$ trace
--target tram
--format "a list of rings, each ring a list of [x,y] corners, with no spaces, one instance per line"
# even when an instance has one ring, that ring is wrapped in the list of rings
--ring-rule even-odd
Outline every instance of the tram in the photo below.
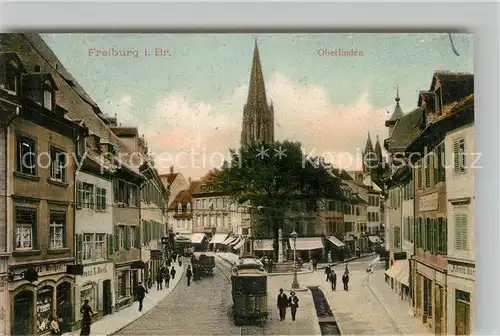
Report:
[[[234,321],[236,325],[248,324],[254,322],[264,323],[268,316],[268,312],[267,273],[262,264],[258,261],[252,258],[242,258],[232,269],[231,277],[233,305],[233,313]]]

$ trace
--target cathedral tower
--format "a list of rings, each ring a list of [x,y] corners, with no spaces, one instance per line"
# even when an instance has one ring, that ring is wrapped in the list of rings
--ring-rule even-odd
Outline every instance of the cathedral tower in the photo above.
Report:
[[[268,106],[267,101],[264,81],[258,47],[256,39],[255,42],[253,57],[247,101],[244,107],[243,116],[241,138],[241,146],[244,147],[254,143],[264,142],[269,143],[274,142],[274,108],[272,102]]]

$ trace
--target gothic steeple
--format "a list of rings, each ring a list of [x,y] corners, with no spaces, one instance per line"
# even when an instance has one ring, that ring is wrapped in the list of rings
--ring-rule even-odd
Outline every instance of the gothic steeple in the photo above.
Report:
[[[244,106],[241,139],[241,146],[246,146],[256,142],[274,142],[274,108],[272,104],[268,106],[267,101],[264,79],[258,47],[257,40],[255,40],[248,95],[247,102]]]
[[[403,116],[403,112],[401,108],[399,103],[400,99],[399,94],[399,85],[397,85],[397,89],[395,101],[396,101],[396,105],[390,119],[385,122],[385,126],[389,128],[389,137],[391,136],[392,132],[397,121],[397,120]]]
[[[380,143],[378,134],[377,133],[376,139],[376,143],[375,145],[374,152],[378,162],[378,164],[381,164],[383,159],[382,156],[382,151]]]
[[[365,151],[363,152],[368,153],[374,152],[372,151],[374,150],[370,135],[370,133],[368,130],[368,135],[365,147]]]

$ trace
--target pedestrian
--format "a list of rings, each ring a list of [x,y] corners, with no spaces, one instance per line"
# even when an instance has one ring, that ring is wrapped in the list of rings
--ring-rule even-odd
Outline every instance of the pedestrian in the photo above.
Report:
[[[173,262],[175,263],[177,258],[177,254],[174,254],[173,257]]]
[[[178,263],[179,267],[182,267],[182,261],[180,256],[178,256]]]
[[[277,305],[279,312],[280,317],[280,321],[281,321],[285,320],[286,314],[286,309],[288,305],[288,299],[286,295],[286,294],[283,293],[283,289],[281,288],[277,297]]]
[[[51,334],[54,335],[60,335],[61,333],[57,317],[54,315],[50,325],[51,330]]]
[[[348,291],[349,276],[348,273],[344,273],[342,277],[342,281],[344,286],[344,290],[347,291]]]
[[[163,273],[165,285],[165,288],[169,288],[170,277],[170,273],[169,273],[168,269],[165,269],[164,273]]]
[[[83,304],[80,310],[80,312],[82,315],[82,327],[80,335],[90,335],[91,324],[91,320],[92,316],[94,313],[92,309],[89,304],[89,300],[85,299]]]
[[[336,289],[337,276],[334,270],[332,269],[330,274],[329,276],[329,280],[331,283],[332,292],[333,291],[337,290]]]
[[[299,306],[298,304],[299,300],[294,291],[293,290],[290,294],[289,301],[288,305],[290,306],[291,310],[292,321],[295,321],[297,309]]]
[[[316,259],[313,259],[312,263],[313,267],[313,271],[316,271],[317,269],[317,267],[318,263]]]
[[[161,268],[159,268],[157,274],[156,278],[157,286],[157,290],[162,290],[163,282],[163,273]]]
[[[141,312],[143,308],[143,301],[145,297],[145,294],[148,293],[147,289],[143,286],[141,282],[140,281],[136,289],[136,293],[137,299],[139,303],[139,312]]]
[[[189,264],[186,272],[187,284],[187,286],[190,286],[191,280],[191,279],[193,275],[191,268],[191,264],[190,266]]]
[[[175,277],[176,271],[174,266],[172,266],[170,273],[172,281],[173,279],[174,281]]]
[[[273,271],[274,263],[272,259],[270,259],[269,262],[269,273],[272,273]]]
[[[330,278],[330,274],[332,270],[331,269],[329,265],[327,265],[325,269],[326,278],[326,282],[328,282]]]

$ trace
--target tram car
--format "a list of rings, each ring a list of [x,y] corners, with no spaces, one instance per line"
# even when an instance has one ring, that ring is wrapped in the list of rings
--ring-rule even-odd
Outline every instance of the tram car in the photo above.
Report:
[[[184,255],[182,256],[187,256],[191,255],[191,248],[192,246],[191,239],[187,237],[181,236],[179,235],[174,238],[174,245],[173,249],[175,254]]]
[[[261,262],[251,258],[243,258],[232,268],[231,277],[233,305],[233,315],[235,324],[238,325],[248,324],[257,322],[263,324],[268,317],[268,312],[267,273]]]
[[[215,255],[212,253],[204,253],[194,252],[191,258],[191,263],[193,266],[197,265],[199,266],[201,270],[203,275],[212,275],[215,267]]]

